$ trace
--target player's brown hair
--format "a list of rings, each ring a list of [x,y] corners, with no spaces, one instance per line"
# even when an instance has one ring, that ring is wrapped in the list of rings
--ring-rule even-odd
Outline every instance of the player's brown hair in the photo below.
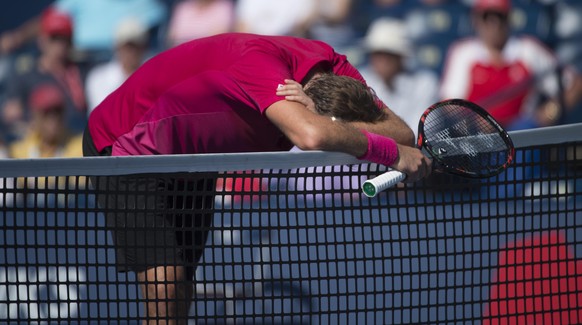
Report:
[[[385,118],[385,114],[377,105],[378,100],[373,90],[354,78],[326,73],[311,80],[308,84],[304,91],[314,102],[316,111],[322,115],[331,116],[346,121],[376,122]]]

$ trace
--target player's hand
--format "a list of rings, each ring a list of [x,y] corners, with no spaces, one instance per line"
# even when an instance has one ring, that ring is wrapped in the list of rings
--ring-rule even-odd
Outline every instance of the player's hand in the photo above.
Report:
[[[391,167],[406,174],[407,176],[404,182],[415,182],[431,174],[432,168],[432,161],[422,153],[419,149],[398,144],[399,158]]]
[[[277,96],[285,96],[286,100],[300,103],[307,107],[312,112],[316,113],[314,101],[310,97],[306,95],[301,84],[293,80],[285,79],[285,85],[279,85],[276,92]]]

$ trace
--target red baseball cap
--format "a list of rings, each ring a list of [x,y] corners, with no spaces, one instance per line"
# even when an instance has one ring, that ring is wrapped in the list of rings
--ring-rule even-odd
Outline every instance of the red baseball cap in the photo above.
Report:
[[[505,13],[508,13],[511,9],[511,0],[476,0],[472,8],[476,11],[487,11],[485,10],[497,11]]]
[[[50,83],[46,83],[36,86],[38,87],[34,88],[29,98],[29,104],[30,108],[34,111],[49,111],[59,109],[63,110],[65,103],[63,92],[55,85]]]
[[[50,7],[44,11],[41,16],[41,22],[40,26],[41,32],[46,35],[55,35],[68,37],[72,37],[73,29],[73,23],[71,17],[67,14],[56,9],[52,7]]]

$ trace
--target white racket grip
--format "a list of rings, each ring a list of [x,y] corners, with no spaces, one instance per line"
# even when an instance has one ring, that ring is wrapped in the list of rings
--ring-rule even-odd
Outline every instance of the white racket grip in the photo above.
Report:
[[[372,179],[365,181],[362,186],[362,190],[365,195],[369,197],[375,197],[379,193],[389,188],[394,186],[402,181],[406,178],[406,174],[396,170],[391,170],[380,175]]]

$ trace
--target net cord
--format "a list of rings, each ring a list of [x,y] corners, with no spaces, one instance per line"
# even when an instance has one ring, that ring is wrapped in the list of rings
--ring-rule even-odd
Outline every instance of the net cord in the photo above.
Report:
[[[49,158],[19,159],[0,159],[0,178],[15,177],[121,175],[163,172],[167,173],[176,172],[222,172],[267,169],[278,169],[282,170],[309,167],[359,164],[363,162],[348,154],[336,152],[312,151],[301,151],[297,152],[269,152],[214,154],[140,156],[114,157]],[[532,146],[582,141],[582,123],[540,128],[531,130],[508,132],[516,148],[523,148]]]

